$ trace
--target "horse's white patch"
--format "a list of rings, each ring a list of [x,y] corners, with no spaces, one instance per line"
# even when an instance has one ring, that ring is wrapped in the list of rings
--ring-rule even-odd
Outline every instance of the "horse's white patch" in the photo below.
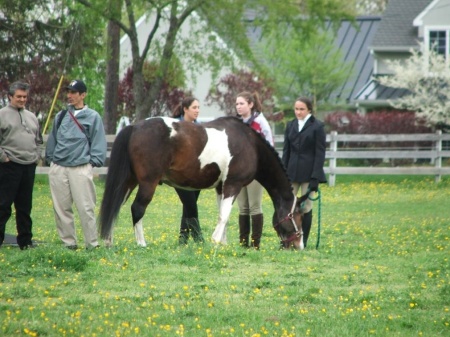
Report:
[[[177,133],[177,132],[173,127],[173,123],[177,123],[181,121],[180,120],[168,117],[159,117],[157,118],[161,118],[164,122],[171,130],[170,137],[174,137]]]
[[[228,137],[225,130],[221,131],[213,128],[205,128],[207,135],[208,140],[207,141],[202,152],[198,158],[200,162],[200,167],[203,168],[207,165],[212,163],[216,163],[220,169],[221,173],[216,182],[214,186],[221,181],[225,181],[229,170],[229,165],[232,159],[232,156],[229,149]]]
[[[304,250],[303,234],[303,231],[300,237],[300,244],[298,249],[300,250]]]
[[[180,121],[180,120],[174,118],[168,117],[163,117],[157,116],[159,117],[149,117],[145,119],[148,120],[158,118],[163,120],[163,121],[167,126],[167,127],[171,129],[170,137],[172,137],[176,135],[177,133],[175,129],[173,127],[173,123],[181,122]]]
[[[218,223],[212,235],[212,239],[215,243],[219,243],[226,244],[227,242],[226,232],[226,228],[232,208],[234,197],[230,197],[225,199],[219,199],[219,216]]]
[[[231,162],[232,156],[229,149],[228,136],[224,130],[221,131],[213,128],[204,127],[207,135],[207,141],[202,152],[199,157],[200,167],[203,168],[207,165],[213,163],[217,164],[221,172],[220,176],[214,185],[215,187],[219,181],[225,181],[227,176],[230,162]],[[173,123],[181,122],[177,119],[166,117],[151,117],[154,118],[161,118],[164,122],[171,130],[170,137],[176,136],[177,132],[173,127]]]

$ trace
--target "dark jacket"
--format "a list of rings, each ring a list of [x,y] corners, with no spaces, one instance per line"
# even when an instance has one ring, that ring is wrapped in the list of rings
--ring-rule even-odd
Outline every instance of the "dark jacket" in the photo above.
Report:
[[[326,135],[324,129],[324,124],[312,115],[307,121],[301,131],[298,131],[298,123],[297,119],[290,121],[287,125],[285,132],[282,160],[291,181],[298,183],[304,183],[309,182],[313,177],[322,183],[326,182],[326,177],[323,169],[325,160],[326,148]]]

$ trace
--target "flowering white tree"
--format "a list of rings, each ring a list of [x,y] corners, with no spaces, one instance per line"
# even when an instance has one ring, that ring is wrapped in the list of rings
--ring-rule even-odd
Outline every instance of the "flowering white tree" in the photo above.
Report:
[[[357,13],[361,15],[378,14],[382,13],[385,9],[387,5],[388,1],[389,0],[356,0],[356,7]]]
[[[417,116],[425,118],[430,125],[443,124],[450,124],[450,71],[449,60],[447,60],[432,49],[428,50],[422,43],[420,50],[411,50],[412,56],[406,60],[393,60],[388,62],[388,65],[393,72],[393,76],[384,76],[378,79],[382,85],[391,87],[407,89],[412,93],[396,100],[389,101],[394,108],[406,109],[417,112]]]

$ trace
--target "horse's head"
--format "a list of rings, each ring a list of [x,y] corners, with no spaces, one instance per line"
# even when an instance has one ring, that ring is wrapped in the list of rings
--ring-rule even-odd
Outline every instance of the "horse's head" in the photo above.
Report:
[[[302,223],[302,218],[301,205],[304,200],[295,198],[294,199],[291,210],[287,215],[281,218],[277,217],[277,212],[274,213],[273,223],[275,231],[276,230],[281,241],[281,247],[285,249],[293,248],[299,250],[304,250]]]

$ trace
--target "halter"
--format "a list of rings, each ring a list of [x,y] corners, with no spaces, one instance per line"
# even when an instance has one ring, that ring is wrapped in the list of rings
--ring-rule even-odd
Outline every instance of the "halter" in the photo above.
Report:
[[[283,243],[289,243],[293,241],[302,236],[303,236],[303,230],[299,231],[294,219],[294,215],[293,215],[297,200],[297,196],[294,196],[294,201],[290,212],[274,226],[274,228],[277,232],[278,233],[277,227],[281,224],[289,220],[291,221],[295,229],[295,232],[285,240],[282,240]]]

